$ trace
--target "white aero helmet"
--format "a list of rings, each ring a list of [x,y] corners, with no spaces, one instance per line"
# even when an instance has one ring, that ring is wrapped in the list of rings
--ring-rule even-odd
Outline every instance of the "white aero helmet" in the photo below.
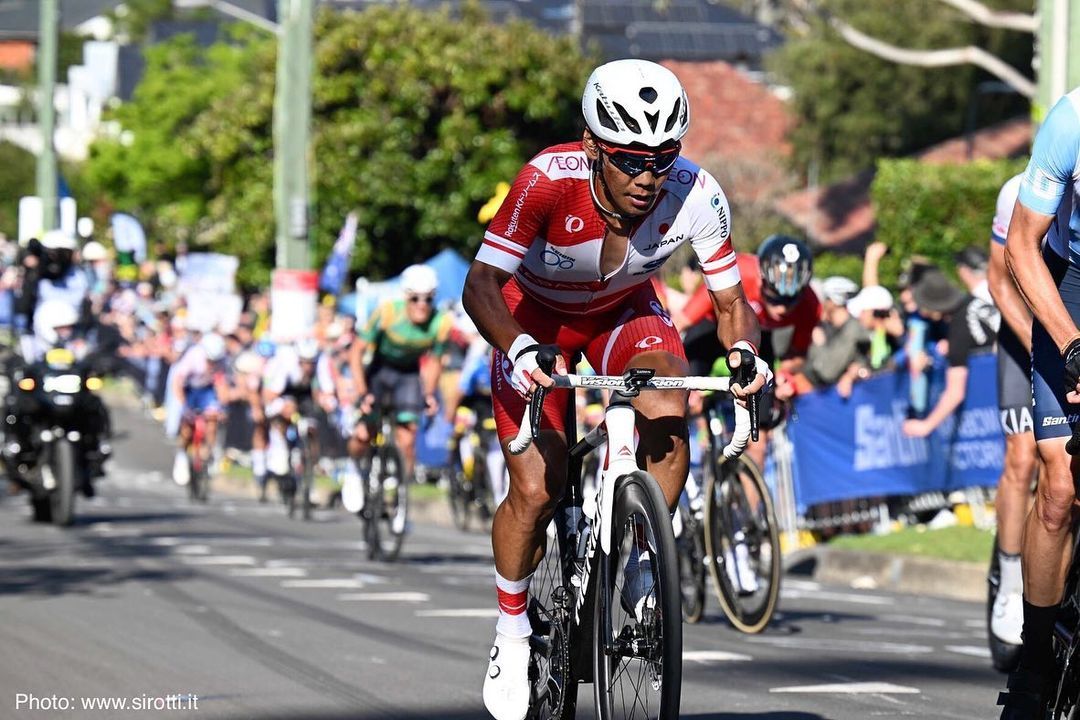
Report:
[[[401,275],[401,286],[404,292],[416,294],[433,294],[438,287],[438,279],[436,273],[430,266],[423,264],[415,264],[406,268]]]
[[[84,245],[82,249],[82,258],[88,262],[94,262],[108,260],[108,253],[104,246],[98,241],[91,240]]]
[[[79,247],[75,238],[64,231],[59,229],[54,229],[44,233],[40,239],[41,245],[47,249],[59,249],[75,251]]]
[[[77,325],[79,320],[79,311],[69,303],[61,300],[47,300],[42,303],[35,313],[34,318],[34,331],[44,342],[50,345],[56,344],[59,339],[58,328],[65,327],[71,327]]]
[[[201,338],[200,344],[208,360],[213,363],[217,362],[223,359],[226,353],[226,345],[222,336],[216,333],[208,333]]]
[[[582,99],[582,108],[586,123],[593,135],[605,142],[621,145],[636,143],[652,148],[682,139],[689,127],[689,108],[686,93],[678,79],[670,70],[653,62],[635,59],[624,59],[607,63],[596,68],[588,79]]]

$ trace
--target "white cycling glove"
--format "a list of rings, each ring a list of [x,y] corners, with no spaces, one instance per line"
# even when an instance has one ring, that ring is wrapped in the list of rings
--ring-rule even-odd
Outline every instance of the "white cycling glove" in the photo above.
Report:
[[[750,342],[741,340],[734,343],[731,348],[733,350],[744,350],[752,354],[754,358],[756,373],[765,377],[765,384],[761,390],[767,389],[773,385],[773,374],[771,369],[768,364],[759,356],[756,348]]]
[[[516,338],[506,353],[513,364],[513,368],[511,376],[511,382],[513,389],[523,397],[528,397],[529,390],[534,382],[532,372],[538,368],[537,353],[540,348],[539,343],[530,335],[523,333]]]

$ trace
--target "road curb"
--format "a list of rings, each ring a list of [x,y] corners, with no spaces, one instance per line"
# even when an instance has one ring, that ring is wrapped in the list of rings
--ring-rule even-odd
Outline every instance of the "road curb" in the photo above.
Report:
[[[987,593],[986,566],[982,564],[916,556],[884,554],[825,548],[815,548],[812,552],[815,562],[812,579],[820,582],[837,585],[844,585],[857,589],[875,589],[940,598],[980,602],[985,601]]]

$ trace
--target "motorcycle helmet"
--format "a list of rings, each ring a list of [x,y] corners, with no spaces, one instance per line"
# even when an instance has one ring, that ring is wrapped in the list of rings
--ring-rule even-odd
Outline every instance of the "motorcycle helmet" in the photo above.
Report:
[[[77,309],[69,303],[59,300],[47,300],[40,305],[34,316],[34,331],[47,345],[55,345],[70,338],[79,320],[79,314]]]

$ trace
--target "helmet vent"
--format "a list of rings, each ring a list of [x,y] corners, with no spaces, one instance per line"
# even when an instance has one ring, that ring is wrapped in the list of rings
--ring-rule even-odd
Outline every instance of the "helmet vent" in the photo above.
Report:
[[[681,98],[676,100],[672,112],[665,125],[664,131],[669,132],[671,131],[680,115],[680,111],[682,108]]]
[[[596,104],[597,116],[601,125],[606,128],[617,133],[619,129],[616,123],[599,99],[597,99]]]
[[[659,117],[659,112],[655,113],[650,113],[646,112],[645,115],[647,121],[651,129],[655,132],[658,123]]]
[[[614,106],[627,128],[632,132],[636,134],[641,134],[641,129],[639,124],[619,103],[613,103]]]
[[[650,87],[644,87],[639,92],[639,97],[645,102],[650,104],[656,101],[658,94],[654,88]]]

